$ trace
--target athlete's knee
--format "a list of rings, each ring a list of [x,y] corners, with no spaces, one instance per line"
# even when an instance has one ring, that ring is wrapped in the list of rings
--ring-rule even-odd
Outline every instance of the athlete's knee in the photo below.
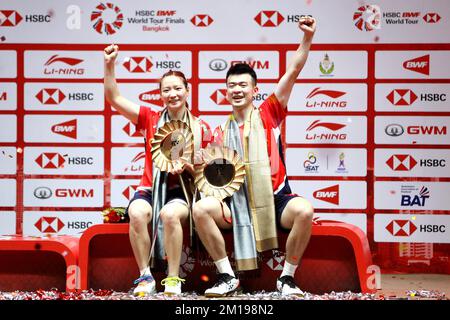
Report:
[[[216,206],[217,206],[217,203],[215,203],[217,200],[209,198],[205,198],[195,203],[195,204],[193,208],[193,217],[195,221],[199,221],[210,218],[211,214]]]
[[[311,222],[313,218],[314,213],[314,209],[311,203],[305,199],[301,199],[301,200],[297,202],[295,207],[294,208],[295,219],[304,222]]]
[[[160,212],[160,218],[165,228],[171,228],[175,226],[180,223],[180,215],[178,214],[176,209],[171,207],[167,207],[169,208],[163,208]]]
[[[135,203],[132,203],[128,209],[128,213],[130,220],[130,225],[134,227],[135,227],[148,224],[151,218],[151,208],[141,205],[132,205]]]

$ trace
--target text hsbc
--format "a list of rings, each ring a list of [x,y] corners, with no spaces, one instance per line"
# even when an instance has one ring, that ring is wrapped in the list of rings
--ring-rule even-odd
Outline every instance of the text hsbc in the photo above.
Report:
[[[446,165],[446,160],[444,159],[421,159],[420,162],[419,161],[421,167],[445,167]]]
[[[437,126],[408,126],[407,129],[407,133],[413,135],[413,134],[434,135],[446,135],[447,133],[447,127],[445,126],[441,127]]]
[[[93,198],[94,196],[94,190],[92,189],[88,190],[84,189],[56,189],[55,191],[55,195],[56,197],[65,198],[72,198],[76,197],[87,198]]]
[[[67,226],[68,229],[86,229],[92,225],[94,223],[92,222],[79,221],[76,221],[72,222],[67,222],[66,226]]]
[[[429,101],[433,102],[438,101],[446,101],[446,94],[438,94],[429,93],[425,94],[420,94],[420,100],[423,101]]]
[[[445,225],[420,225],[419,228],[420,232],[436,232],[445,233],[446,231]]]
[[[25,21],[28,22],[48,22],[46,23],[51,22],[51,16],[49,15],[26,15],[25,17]]]
[[[69,93],[68,95],[68,99],[74,101],[72,100],[79,101],[93,101],[94,99],[94,94],[92,93],[84,93],[79,92],[75,93]]]
[[[68,164],[75,165],[93,165],[94,163],[94,161],[92,157],[70,157],[67,159],[68,163]]]

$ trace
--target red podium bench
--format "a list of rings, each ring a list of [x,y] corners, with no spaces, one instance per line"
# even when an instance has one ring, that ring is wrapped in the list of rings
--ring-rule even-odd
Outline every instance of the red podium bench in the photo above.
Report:
[[[12,236],[8,237],[0,237],[0,291],[13,291],[17,290],[26,291],[34,291],[39,289],[48,290],[55,288],[61,291],[73,291],[79,286],[78,275],[78,238],[70,236],[63,236],[44,238]]]
[[[324,222],[313,226],[311,239],[302,259],[299,271],[296,275],[296,280],[302,289],[310,292],[319,294],[334,291],[347,291],[369,293],[375,292],[376,288],[370,288],[369,281],[372,260],[369,245],[365,234],[358,228],[352,225],[340,222]],[[81,281],[81,289],[113,289],[117,291],[128,291],[132,286],[133,281],[138,275],[138,269],[134,259],[128,236],[128,224],[103,224],[92,226],[84,232],[80,239],[80,249],[79,262]],[[214,265],[205,251],[184,246],[181,261],[180,276],[187,279],[183,291],[195,291],[200,294],[211,285],[210,281],[214,280],[216,270]],[[276,279],[281,272],[283,260],[281,251],[273,250],[262,253],[260,257],[260,269],[255,271],[240,273],[239,277],[245,290],[249,292],[262,290],[274,292]],[[158,272],[153,274],[157,280],[157,289],[162,290],[159,281],[165,277],[165,272]],[[225,232],[225,240],[228,245],[228,251],[232,246],[232,232]],[[279,231],[280,246],[284,246],[288,233]]]

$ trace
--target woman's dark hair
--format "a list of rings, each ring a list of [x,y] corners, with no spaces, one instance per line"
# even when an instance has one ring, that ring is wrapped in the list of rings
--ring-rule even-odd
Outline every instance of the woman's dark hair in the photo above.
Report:
[[[248,65],[249,64],[243,63],[237,63],[233,65],[232,65],[227,72],[226,77],[226,83],[231,75],[235,75],[248,74],[250,75],[253,81],[253,85],[256,86],[257,82],[257,76],[253,68]]]
[[[184,84],[185,88],[188,89],[188,83],[186,78],[183,72],[179,71],[169,70],[169,71],[163,74],[160,79],[159,84],[160,89],[161,89],[161,85],[162,81],[165,77],[172,76],[176,76],[182,79]]]

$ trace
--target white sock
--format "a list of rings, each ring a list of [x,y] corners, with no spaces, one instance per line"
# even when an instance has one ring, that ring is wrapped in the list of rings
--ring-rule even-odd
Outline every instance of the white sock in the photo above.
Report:
[[[299,265],[295,265],[291,264],[285,260],[285,261],[282,273],[281,272],[280,278],[287,275],[288,276],[294,277],[295,272],[298,266]]]
[[[220,274],[221,273],[226,273],[232,276],[233,277],[235,277],[235,275],[233,271],[230,263],[228,257],[225,257],[225,258],[218,260],[214,262]]]
[[[152,275],[149,267],[148,266],[145,268],[140,270],[140,276],[148,275]]]

